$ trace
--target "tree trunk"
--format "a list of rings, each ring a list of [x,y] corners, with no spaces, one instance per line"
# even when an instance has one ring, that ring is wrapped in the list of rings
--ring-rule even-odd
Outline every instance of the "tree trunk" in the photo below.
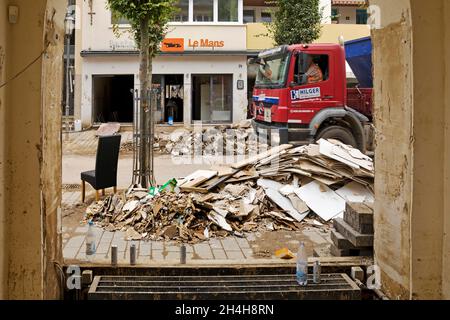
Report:
[[[140,122],[139,165],[140,178],[139,184],[144,188],[149,187],[149,172],[150,170],[148,160],[149,156],[148,152],[149,144],[148,146],[149,128],[147,124],[147,120],[149,113],[149,104],[148,98],[151,85],[149,74],[149,64],[150,60],[149,49],[149,31],[148,27],[149,23],[149,17],[147,16],[141,20],[140,27],[140,75],[139,73],[140,81]]]
[[[147,121],[146,125],[149,130],[149,144],[148,165],[150,173],[149,178],[151,186],[156,186],[156,182],[154,168],[154,155],[155,133],[155,122],[156,100],[157,95],[155,91],[151,90],[151,95],[149,113],[147,117]],[[153,52],[150,48],[149,53],[149,59],[148,72],[149,80],[151,88],[153,88],[152,83],[152,75],[153,67],[152,69],[153,56]]]

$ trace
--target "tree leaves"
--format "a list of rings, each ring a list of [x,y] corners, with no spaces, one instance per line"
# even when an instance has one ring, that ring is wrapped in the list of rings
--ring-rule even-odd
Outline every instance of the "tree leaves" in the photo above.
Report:
[[[321,31],[322,10],[319,6],[320,0],[277,0],[276,3],[279,9],[275,13],[275,21],[269,25],[269,29],[275,41],[278,45],[293,44],[310,43],[319,38]]]
[[[176,4],[178,3],[178,0],[107,0],[108,8],[124,17],[130,22],[136,43],[140,46],[140,29],[141,21],[148,17],[149,22],[148,27],[150,36],[149,40],[150,46],[149,51],[154,57],[157,53],[161,42],[164,38],[167,32],[167,24],[171,19],[177,10]]]

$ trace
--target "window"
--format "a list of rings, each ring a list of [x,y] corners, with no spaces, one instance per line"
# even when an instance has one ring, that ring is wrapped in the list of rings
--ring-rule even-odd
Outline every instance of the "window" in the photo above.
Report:
[[[367,10],[365,9],[357,9],[356,12],[356,23],[359,24],[367,24],[368,16]]]
[[[238,0],[218,0],[218,21],[221,22],[238,22]]]
[[[214,13],[214,0],[194,0],[194,6],[193,10],[194,14],[194,21],[197,22],[209,22],[213,21]]]
[[[243,13],[243,19],[244,23],[254,23],[255,21],[255,11],[253,10],[244,10]]]
[[[334,22],[338,22],[339,20],[339,12],[338,8],[332,8],[331,13],[331,20]]]
[[[173,21],[178,22],[185,22],[189,20],[189,0],[179,0],[177,5],[176,6],[178,9],[174,16]]]
[[[111,24],[122,25],[126,25],[130,24],[129,20],[123,17],[120,13],[112,11],[111,14]]]
[[[272,16],[270,12],[262,12],[261,15],[261,21],[267,23],[271,23],[272,21]]]
[[[289,58],[289,54],[285,53],[286,54],[279,54],[268,57],[257,61],[259,65],[257,74],[256,83],[257,86],[279,86],[284,84],[286,78]]]
[[[313,55],[301,53],[297,58],[296,61],[294,73],[296,78],[295,81],[298,84],[303,85],[315,83],[328,80],[329,76],[329,59],[328,55]]]

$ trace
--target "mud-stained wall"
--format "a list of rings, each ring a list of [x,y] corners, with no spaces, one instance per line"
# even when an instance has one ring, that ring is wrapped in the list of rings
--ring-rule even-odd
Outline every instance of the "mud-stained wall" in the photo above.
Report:
[[[14,76],[32,61],[37,60],[25,72],[8,84],[4,91],[6,99],[4,120],[5,141],[0,145],[5,151],[5,211],[7,215],[4,226],[5,248],[7,258],[0,267],[7,272],[7,280],[0,283],[6,298],[13,299],[59,298],[59,280],[54,263],[60,261],[60,236],[57,231],[61,184],[60,131],[62,65],[63,47],[63,24],[66,5],[64,1],[54,0],[17,0],[13,3],[19,7],[19,21],[15,24],[9,25],[6,56],[6,78]],[[9,1],[1,0],[2,11]]]
[[[445,22],[444,17],[444,0],[425,1],[421,0],[411,0],[411,6],[413,29],[413,55],[414,89],[413,93],[414,105],[414,140],[413,203],[411,221],[412,244],[411,257],[411,274],[412,282],[411,295],[413,299],[438,299],[442,297],[444,201],[444,158],[446,142],[445,137],[445,88],[449,86],[445,81],[445,68],[447,57],[445,56],[444,41]]]
[[[7,258],[6,237],[6,231],[5,227],[7,210],[6,212],[5,186],[6,175],[5,165],[6,161],[5,146],[6,137],[5,128],[5,103],[6,105],[5,96],[5,89],[0,89],[0,284],[7,283],[7,268],[3,267],[6,265]],[[7,16],[5,2],[4,0],[0,0],[0,86],[6,79],[6,59],[7,27]],[[5,286],[0,285],[0,299],[4,299],[7,294]]]
[[[375,106],[375,124],[377,128],[376,172],[375,187],[376,196],[375,215],[375,262],[381,267],[383,290],[392,298],[419,299],[449,298],[449,235],[449,201],[446,196],[449,190],[450,156],[448,127],[450,123],[449,104],[449,89],[448,42],[444,42],[449,32],[449,5],[447,0],[414,0],[406,1],[372,0],[371,4],[378,5],[380,9],[381,29],[373,31],[374,48]]]
[[[409,72],[411,65],[411,32],[409,7],[405,6],[396,8],[397,15],[394,22],[387,20],[383,20],[383,29],[375,30],[372,34],[374,45],[373,57],[375,66],[374,71],[375,86],[374,121],[377,129],[376,144],[376,171],[375,190],[376,198],[375,209],[376,213],[375,218],[375,258],[382,271],[383,288],[390,297],[397,298],[408,298],[409,282],[409,261],[410,233],[409,222],[411,206],[411,185],[407,182],[412,172],[412,159],[410,139],[412,135],[412,78]]]
[[[442,265],[443,279],[442,290],[444,299],[450,299],[450,272],[448,272],[450,269],[450,197],[448,196],[450,193],[450,126],[447,124],[450,124],[450,62],[447,57],[450,57],[450,1],[444,1],[444,8],[443,12],[447,15],[444,17],[445,25],[444,35],[445,53],[445,75],[446,75],[444,88],[445,92],[445,119],[446,123],[445,128],[445,145],[444,172],[445,176],[444,187],[444,230],[443,253],[443,267]]]

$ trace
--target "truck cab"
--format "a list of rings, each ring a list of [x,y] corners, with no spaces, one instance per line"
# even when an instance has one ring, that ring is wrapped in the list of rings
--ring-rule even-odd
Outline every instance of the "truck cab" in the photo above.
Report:
[[[306,144],[322,138],[334,138],[362,150],[366,150],[366,136],[364,126],[370,122],[371,114],[371,88],[347,88],[346,55],[344,47],[337,44],[313,44],[309,45],[300,45],[282,46],[262,52],[249,63],[256,63],[258,68],[252,102],[253,124],[259,135],[268,135],[269,139],[281,143]]]

